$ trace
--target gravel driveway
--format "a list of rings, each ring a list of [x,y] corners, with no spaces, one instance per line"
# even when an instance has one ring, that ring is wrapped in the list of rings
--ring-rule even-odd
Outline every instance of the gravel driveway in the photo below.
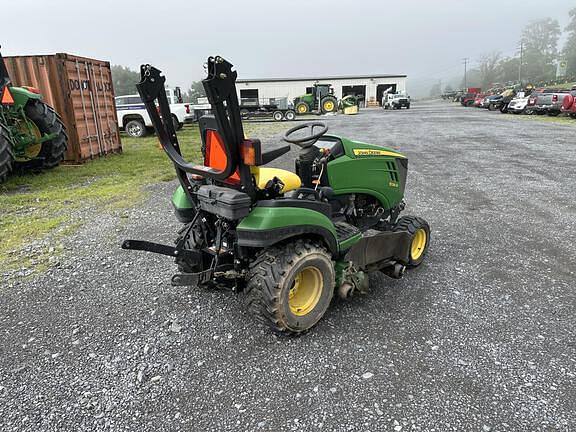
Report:
[[[171,242],[178,227],[169,200],[175,182],[153,185],[147,205],[120,213],[95,210],[91,221],[67,241],[59,263],[37,277],[2,282],[0,289],[0,431],[225,431],[413,431],[576,431],[576,270],[575,127],[528,120],[519,117],[437,102],[417,104],[408,111],[367,110],[358,115],[327,118],[332,132],[401,149],[410,159],[406,214],[420,214],[431,223],[433,242],[426,263],[397,282],[379,274],[372,275],[370,293],[347,301],[335,300],[325,319],[310,333],[299,338],[279,337],[254,322],[231,292],[169,286],[175,266],[168,258],[118,248],[125,237]],[[292,164],[293,153],[283,158],[283,164]]]

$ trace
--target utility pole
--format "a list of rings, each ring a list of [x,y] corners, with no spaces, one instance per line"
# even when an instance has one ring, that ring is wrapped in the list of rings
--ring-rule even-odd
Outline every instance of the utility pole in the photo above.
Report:
[[[519,72],[519,78],[520,86],[522,83],[522,75],[523,57],[523,42],[521,39],[520,46],[520,53]]]
[[[467,89],[467,66],[469,58],[465,58],[463,59],[464,69],[464,88]]]

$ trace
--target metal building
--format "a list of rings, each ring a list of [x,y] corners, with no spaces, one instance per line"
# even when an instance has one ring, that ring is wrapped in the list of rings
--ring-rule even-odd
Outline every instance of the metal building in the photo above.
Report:
[[[383,92],[389,89],[397,93],[406,93],[406,75],[376,74],[374,75],[342,76],[288,78],[237,79],[238,98],[243,99],[252,99],[287,98],[291,101],[296,97],[310,92],[310,88],[316,83],[323,84],[330,83],[334,88],[335,95],[338,99],[350,94],[362,97],[366,105],[373,105],[381,101]]]

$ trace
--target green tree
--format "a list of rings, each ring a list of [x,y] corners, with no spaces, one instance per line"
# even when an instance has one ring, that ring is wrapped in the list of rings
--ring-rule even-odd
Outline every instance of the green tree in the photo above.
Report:
[[[440,95],[441,93],[441,83],[435,83],[431,88],[429,94],[430,97],[436,97]]]
[[[503,83],[514,82],[518,81],[519,77],[519,65],[520,61],[519,57],[508,57],[501,60],[498,65],[498,80]]]
[[[523,75],[523,80],[527,79],[536,82],[550,80],[555,77],[555,64],[558,54],[558,40],[561,33],[558,21],[550,18],[545,18],[530,22],[524,29],[522,35],[522,43],[524,48]]]
[[[568,33],[566,42],[563,48],[563,56],[567,63],[567,74],[572,76],[576,75],[576,8],[569,10],[570,22],[565,29]]]
[[[203,85],[201,81],[193,81],[187,94],[187,99],[192,103],[196,104],[198,100],[198,98],[203,97],[207,96],[206,95]]]
[[[479,70],[480,74],[481,87],[486,88],[490,87],[493,83],[497,82],[498,78],[498,67],[501,57],[501,53],[496,51],[483,55],[480,60]]]
[[[114,88],[115,95],[118,96],[137,93],[137,90],[135,86],[140,80],[140,73],[133,71],[126,67],[118,65],[113,65],[111,68],[112,79]]]
[[[460,88],[464,89],[470,87],[482,87],[482,78],[480,70],[476,68],[467,70],[466,81],[463,76],[460,84]]]

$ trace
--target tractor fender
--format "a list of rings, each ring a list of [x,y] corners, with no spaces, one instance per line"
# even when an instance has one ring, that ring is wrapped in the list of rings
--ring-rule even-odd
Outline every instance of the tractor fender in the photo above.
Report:
[[[321,238],[333,256],[338,255],[338,243],[335,228],[331,220],[324,214],[315,210],[297,207],[255,207],[237,226],[238,245],[241,247],[260,248],[268,247],[291,238],[311,236],[312,237]]]
[[[41,100],[42,98],[41,94],[35,93],[30,91],[25,88],[21,87],[10,87],[10,91],[14,99],[15,106],[19,106],[23,107],[27,104],[29,100]]]

